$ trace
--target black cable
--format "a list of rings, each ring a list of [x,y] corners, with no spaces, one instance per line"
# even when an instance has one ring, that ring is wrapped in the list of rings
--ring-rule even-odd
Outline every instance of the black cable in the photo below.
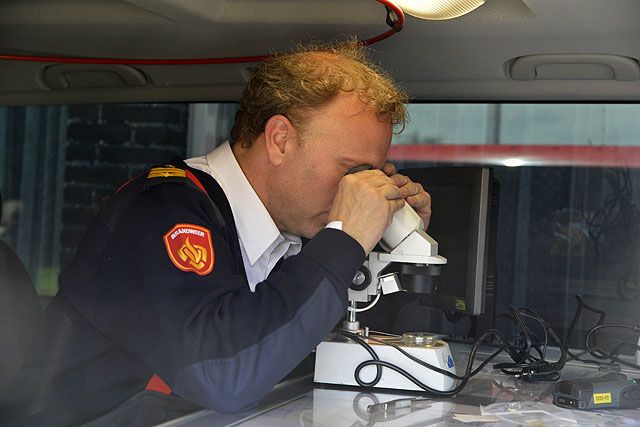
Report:
[[[510,315],[506,314],[497,316],[500,317],[506,317],[513,322],[517,322],[519,324],[523,331],[519,336],[511,338],[517,344],[508,345],[505,349],[513,361],[513,363],[507,363],[494,365],[494,368],[498,369],[515,367],[526,362],[529,358],[530,354],[531,342],[530,338],[532,335],[537,339],[530,329],[526,326],[513,307],[509,307],[512,314]],[[517,345],[518,342],[522,342],[523,339],[525,343],[524,350],[521,345]]]
[[[617,357],[617,353],[615,351],[611,352],[603,352],[596,343],[599,330],[605,328],[622,328],[631,329],[634,331],[640,331],[640,325],[634,325],[618,323],[603,323],[606,317],[606,313],[585,303],[579,295],[575,297],[578,301],[579,305],[595,313],[599,314],[599,318],[595,326],[588,331],[585,337],[585,348],[588,349],[592,348],[593,350],[588,353],[593,357],[602,360],[610,360],[636,369],[640,369],[640,365],[628,362]],[[617,344],[616,348],[619,348],[624,345],[634,347],[638,350],[638,346],[634,343],[616,342]]]
[[[621,364],[636,369],[640,369],[640,365],[622,360],[618,356],[620,348],[627,346],[640,350],[640,346],[634,343],[619,341],[614,341],[601,344],[596,344],[598,331],[605,328],[622,328],[631,329],[634,331],[640,331],[640,325],[635,325],[619,323],[604,323],[606,316],[604,311],[591,306],[585,303],[580,295],[576,295],[578,306],[572,322],[568,331],[565,348],[568,356],[575,360],[585,363],[591,363],[599,365],[608,365],[601,360],[607,360]],[[575,354],[568,351],[570,335],[578,319],[582,312],[582,307],[599,315],[596,325],[589,330],[585,337],[585,350],[579,353]],[[579,357],[588,353],[597,360],[583,360]],[[601,349],[611,345],[615,345],[614,349],[610,352],[606,352]]]
[[[510,306],[511,315],[505,316],[519,325],[521,332],[520,341],[526,341],[526,345],[518,350],[519,355],[513,351],[507,351],[514,362],[495,364],[493,367],[497,369],[501,369],[503,373],[521,378],[527,381],[553,381],[559,379],[560,375],[560,371],[564,365],[566,360],[566,353],[562,341],[557,334],[544,319],[531,308],[524,307],[517,310]],[[558,346],[562,350],[560,360],[553,362],[546,361],[546,355],[549,336]],[[544,341],[539,340],[533,330],[526,325],[523,318],[525,318],[536,321],[543,329],[544,335]],[[538,357],[531,353],[533,349],[537,352]]]
[[[569,347],[572,334],[577,322],[581,315],[583,306],[581,303],[582,299],[581,299],[580,295],[576,295],[576,299],[578,303],[577,307],[572,320],[568,329],[565,339],[565,343],[562,349],[565,356],[562,366],[559,368],[562,368],[568,359],[566,358],[569,354]]]
[[[583,360],[579,359],[580,356],[591,353],[592,351],[607,347],[607,346],[615,344],[618,346],[625,344],[631,346],[636,347],[636,349],[640,350],[640,346],[633,344],[625,342],[619,341],[614,341],[605,343],[592,347],[588,348],[576,354],[570,353],[570,358],[585,363],[595,363],[600,364],[603,362],[595,361]]]
[[[587,333],[586,340],[588,341],[590,338],[597,330],[605,328],[611,328],[611,327],[631,329],[636,332],[640,330],[640,325],[636,325],[619,323],[608,323],[606,324],[600,324],[595,326]]]
[[[597,322],[597,325],[603,324],[606,316],[606,313],[585,303],[580,295],[575,295],[578,305],[575,315],[569,330],[568,335],[572,332],[572,328],[577,321],[577,318],[582,314],[582,307],[592,312],[599,314],[599,318]],[[607,356],[604,354],[599,354],[594,352],[590,352],[593,357],[600,359],[607,359]],[[585,348],[591,347],[585,339]],[[567,346],[569,344],[567,341]]]
[[[617,344],[611,352],[605,352],[601,350],[597,350],[605,358],[613,361],[617,363],[637,369],[640,369],[640,365],[623,360],[618,357],[620,348],[624,346],[632,347],[639,351],[640,347],[637,345],[638,344],[620,341],[613,341],[604,344],[612,345],[610,344]],[[616,323],[606,323],[597,325],[590,329],[587,334],[585,340],[589,349],[592,335],[594,338],[594,344],[592,347],[596,347],[595,342],[595,336],[598,330],[606,328],[619,328],[630,329],[636,332],[640,330],[640,325],[635,325]],[[594,355],[596,351],[592,351],[588,354]],[[598,346],[599,347],[603,347],[606,345]]]
[[[361,363],[357,366],[354,374],[356,382],[362,386],[374,386],[379,382],[379,378],[374,379],[374,381],[366,382],[360,378],[360,374],[361,370],[370,365],[374,365],[380,368],[384,366],[395,371],[404,376],[410,381],[420,388],[431,393],[442,396],[451,396],[460,392],[467,383],[470,378],[478,373],[498,355],[502,352],[507,342],[506,338],[497,330],[493,329],[488,331],[476,340],[471,350],[464,376],[459,376],[450,372],[434,366],[416,358],[403,350],[395,344],[369,337],[367,339],[393,347],[419,364],[442,374],[460,381],[460,383],[453,389],[448,391],[438,390],[428,386],[403,369],[390,363],[376,359],[368,360]],[[476,369],[472,371],[473,364],[479,345],[490,336],[495,336],[502,345],[500,348],[479,365]],[[357,337],[356,342],[365,347],[370,354],[375,352],[361,337],[353,333],[338,330],[338,334],[345,336],[349,338]]]
[[[546,355],[547,341],[546,337],[547,331],[555,343],[561,350],[561,355],[559,360],[553,363],[554,367],[559,370],[564,366],[566,359],[566,352],[564,349],[565,346],[560,338],[547,322],[537,313],[533,310],[527,307],[523,307],[521,310],[521,314],[537,321],[543,326],[545,333],[544,351],[542,357],[543,360],[546,360]]]
[[[510,314],[500,315],[495,318],[506,317],[519,327],[519,335],[513,338],[511,343],[500,331],[493,329],[486,332],[477,339],[472,347],[464,374],[460,376],[426,362],[410,354],[396,344],[366,336],[367,340],[391,346],[415,363],[461,382],[450,391],[438,390],[428,386],[403,369],[391,363],[380,360],[371,346],[360,336],[352,332],[338,331],[339,334],[353,340],[365,348],[373,359],[361,362],[355,369],[354,376],[357,383],[361,386],[374,386],[380,381],[383,367],[394,370],[425,391],[442,396],[453,396],[463,389],[471,377],[477,374],[498,355],[503,351],[507,352],[514,362],[493,364],[493,369],[501,369],[503,373],[513,375],[526,381],[557,381],[560,377],[560,372],[568,360],[573,359],[588,363],[604,364],[598,361],[583,361],[578,358],[587,353],[599,359],[608,359],[640,370],[640,366],[621,360],[616,356],[622,346],[630,346],[640,350],[640,346],[626,342],[613,342],[592,346],[588,345],[591,339],[595,339],[599,330],[606,328],[627,328],[640,332],[640,325],[630,325],[618,323],[604,324],[606,313],[585,303],[580,296],[576,294],[577,307],[563,343],[559,336],[543,318],[531,308],[525,307],[518,309],[509,306]],[[584,308],[599,315],[598,323],[588,333],[585,339],[587,349],[575,355],[568,350],[572,333]],[[487,338],[495,335],[500,347],[473,371],[473,365],[479,345]],[[549,337],[561,350],[560,358],[556,362],[546,360]],[[371,381],[363,381],[360,376],[361,370],[368,366],[376,366],[376,377]],[[534,331],[525,323],[524,319],[534,320],[543,328],[544,340],[540,341]],[[615,343],[614,350],[609,353],[600,350]],[[537,356],[531,353],[537,352]]]
[[[368,351],[371,356],[373,360],[380,360],[376,353],[371,346],[364,341],[360,336],[354,333],[350,333],[339,331],[337,333],[344,336],[349,338],[356,342],[362,346]],[[370,385],[373,386],[378,383],[382,375],[382,371],[381,367],[377,366],[376,371],[376,375],[370,384],[359,384],[362,386],[366,386]],[[356,375],[356,381],[358,381],[358,377]]]
[[[606,347],[607,346],[616,344],[616,350],[623,346],[627,346],[635,348],[636,350],[640,350],[640,346],[632,343],[620,341],[612,341],[595,346],[576,354],[569,352],[570,359],[573,359],[582,363],[586,363],[595,364],[601,366],[607,366],[612,364],[608,363],[598,360],[584,360],[579,357],[583,355],[591,352],[591,351]],[[620,359],[612,355],[608,360],[636,369],[640,369],[640,365],[633,363]]]

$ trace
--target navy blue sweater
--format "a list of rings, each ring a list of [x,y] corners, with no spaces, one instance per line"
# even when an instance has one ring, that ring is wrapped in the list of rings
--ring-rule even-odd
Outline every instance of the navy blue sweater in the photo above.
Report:
[[[365,256],[361,246],[344,232],[325,228],[306,244],[298,255],[289,258],[251,293],[248,287],[231,210],[221,188],[207,175],[189,168],[204,184],[207,194],[195,186],[169,180],[146,188],[147,176],[139,177],[115,195],[91,226],[80,246],[75,260],[61,275],[59,292],[47,309],[45,326],[33,345],[14,388],[16,398],[13,408],[21,414],[17,423],[28,425],[69,425],[85,422],[111,410],[144,388],[155,373],[173,390],[173,394],[203,407],[223,411],[238,411],[254,405],[322,340],[346,311],[348,285]],[[187,224],[187,230],[206,229],[210,233],[211,252],[206,246],[206,234],[191,238],[193,243],[209,255],[195,259],[197,267],[184,269],[192,259],[177,253],[164,238],[178,224]]]

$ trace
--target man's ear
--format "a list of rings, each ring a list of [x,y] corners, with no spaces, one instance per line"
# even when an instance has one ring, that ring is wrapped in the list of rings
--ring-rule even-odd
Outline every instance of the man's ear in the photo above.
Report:
[[[270,118],[265,125],[264,133],[267,155],[270,163],[274,166],[279,166],[284,158],[285,152],[296,139],[296,131],[289,119],[282,115],[275,115]]]

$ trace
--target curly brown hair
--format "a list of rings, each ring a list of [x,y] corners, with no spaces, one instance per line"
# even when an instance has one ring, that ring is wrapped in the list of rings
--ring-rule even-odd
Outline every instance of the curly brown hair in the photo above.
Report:
[[[275,56],[259,64],[242,94],[240,104],[231,133],[232,140],[239,143],[244,147],[249,147],[262,132],[269,118],[275,115],[284,115],[297,127],[303,127],[306,113],[331,101],[341,92],[357,92],[364,103],[379,115],[388,115],[392,124],[401,127],[398,133],[402,131],[407,120],[407,111],[405,105],[408,100],[407,94],[399,88],[385,72],[368,60],[366,48],[351,41],[336,46],[326,47],[316,45],[300,47],[293,53]]]

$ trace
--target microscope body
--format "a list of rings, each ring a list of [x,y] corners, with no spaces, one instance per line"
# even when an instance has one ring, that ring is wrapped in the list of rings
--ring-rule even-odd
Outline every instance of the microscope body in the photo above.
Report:
[[[395,214],[392,223],[386,231],[380,244],[388,252],[372,251],[357,273],[348,292],[349,306],[347,319],[343,323],[342,330],[359,335],[363,341],[370,345],[380,360],[391,363],[406,371],[427,386],[442,391],[448,391],[455,387],[454,379],[429,369],[409,359],[390,344],[398,346],[408,353],[427,363],[455,374],[455,366],[448,344],[429,333],[408,333],[401,337],[384,335],[370,335],[367,328],[361,328],[355,313],[370,309],[382,295],[400,291],[423,292],[434,292],[441,266],[448,261],[438,254],[438,243],[424,231],[422,220],[409,205],[405,204],[403,208]],[[323,341],[316,349],[316,361],[314,378],[315,382],[346,385],[358,385],[355,372],[359,364],[373,358],[364,347],[352,340],[338,334]],[[393,369],[382,368],[382,375],[374,387],[413,390],[423,390]],[[360,370],[359,378],[367,383],[376,376],[376,367],[369,365]],[[370,303],[367,307],[357,308],[358,303]],[[403,285],[403,281],[412,283],[408,290]]]

